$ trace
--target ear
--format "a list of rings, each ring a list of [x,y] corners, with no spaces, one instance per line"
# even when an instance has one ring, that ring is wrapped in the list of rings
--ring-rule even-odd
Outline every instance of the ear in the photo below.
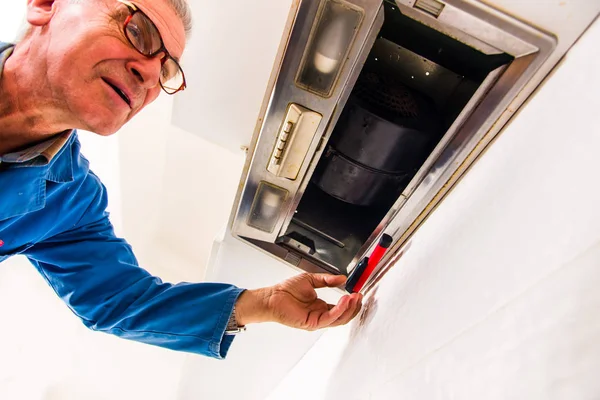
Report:
[[[55,10],[55,0],[28,0],[27,21],[32,25],[37,26],[41,26],[45,25],[49,22],[53,15]]]

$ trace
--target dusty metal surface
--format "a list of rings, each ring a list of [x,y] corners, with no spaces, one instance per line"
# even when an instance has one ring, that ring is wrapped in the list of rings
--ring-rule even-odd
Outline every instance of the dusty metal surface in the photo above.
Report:
[[[380,38],[375,43],[370,55],[370,58],[380,64],[382,69],[388,71],[397,80],[401,81],[410,87],[420,92],[431,94],[434,100],[438,106],[444,106],[444,104],[451,96],[464,77],[455,73],[440,65],[400,46],[384,38]]]

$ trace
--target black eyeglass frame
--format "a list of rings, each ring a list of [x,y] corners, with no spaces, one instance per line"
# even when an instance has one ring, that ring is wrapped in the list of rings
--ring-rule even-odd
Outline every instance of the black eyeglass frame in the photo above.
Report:
[[[116,0],[128,7],[130,13],[123,25],[123,32],[131,46],[141,54],[149,58],[154,58],[158,53],[164,52],[166,56],[161,59],[161,69],[169,58],[173,61],[181,73],[183,81],[179,88],[175,89],[171,89],[164,86],[160,78],[159,79],[159,83],[164,92],[170,95],[174,94],[185,89],[187,86],[184,72],[179,63],[175,58],[171,56],[165,46],[161,35],[158,29],[152,20],[140,9],[134,4],[124,0]],[[137,47],[130,38],[127,32],[127,27],[136,13],[140,13],[154,28],[159,35],[160,43],[159,49],[149,54],[146,54]]]

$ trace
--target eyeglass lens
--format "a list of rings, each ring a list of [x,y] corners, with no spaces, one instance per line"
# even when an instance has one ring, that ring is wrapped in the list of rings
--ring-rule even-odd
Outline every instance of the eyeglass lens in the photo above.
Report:
[[[143,55],[150,56],[159,51],[162,47],[162,42],[160,34],[154,23],[150,20],[141,12],[135,12],[125,29],[127,37],[134,47]],[[164,90],[168,93],[173,93],[180,89],[184,82],[183,73],[180,67],[176,61],[169,56],[162,64],[160,82]]]

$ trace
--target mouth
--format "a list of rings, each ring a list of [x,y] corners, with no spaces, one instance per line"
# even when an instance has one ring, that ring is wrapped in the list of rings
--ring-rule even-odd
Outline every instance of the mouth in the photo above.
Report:
[[[125,92],[117,86],[110,81],[104,78],[101,79],[114,90],[123,100],[131,109],[131,100]]]

